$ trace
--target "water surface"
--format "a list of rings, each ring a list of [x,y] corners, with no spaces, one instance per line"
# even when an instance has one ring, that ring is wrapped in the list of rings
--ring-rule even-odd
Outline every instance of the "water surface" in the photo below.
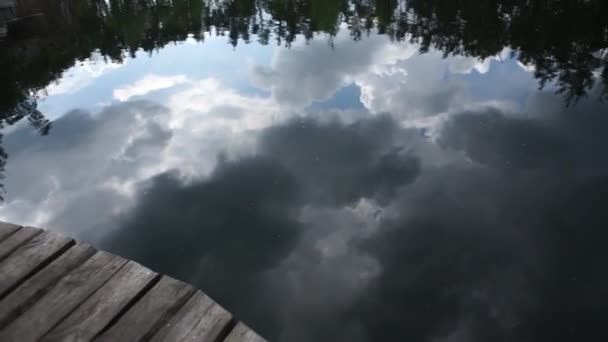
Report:
[[[608,212],[604,207],[608,192],[608,3],[600,0],[489,0],[485,1],[395,0],[156,0],[62,0],[33,3],[27,10],[46,14],[13,27],[0,48],[3,199],[0,220],[45,227],[70,235],[196,285],[272,341],[607,341],[608,312]]]

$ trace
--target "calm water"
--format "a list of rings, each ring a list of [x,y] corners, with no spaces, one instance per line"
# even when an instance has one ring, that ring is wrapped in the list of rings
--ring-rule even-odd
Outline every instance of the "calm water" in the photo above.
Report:
[[[0,45],[3,198],[0,219],[58,230],[138,261],[157,270],[196,284],[272,341],[427,341],[431,342],[504,341],[608,341],[608,209],[608,2],[601,0],[409,0],[88,0],[32,1],[31,11],[46,14],[20,23]]]

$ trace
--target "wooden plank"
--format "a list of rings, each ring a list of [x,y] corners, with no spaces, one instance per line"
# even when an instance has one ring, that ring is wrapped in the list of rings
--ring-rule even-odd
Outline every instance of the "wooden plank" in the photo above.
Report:
[[[58,234],[47,232],[43,232],[35,237],[31,240],[17,249],[0,264],[0,298],[30,275],[35,272],[48,260],[69,247],[73,240]]]
[[[201,320],[208,310],[214,303],[211,299],[200,291],[197,291],[171,320],[166,323],[154,336],[151,341],[153,342],[170,341],[186,341],[189,334],[192,330]]]
[[[94,248],[88,245],[80,243],[74,246],[33,276],[27,280],[0,301],[0,329],[24,311],[45,294],[53,288],[60,279],[92,256],[95,252]]]
[[[217,303],[214,303],[204,316],[192,330],[188,335],[187,340],[192,341],[216,341],[221,334],[227,329],[229,324],[232,320],[232,315]]]
[[[44,337],[41,341],[51,342],[52,341],[90,341],[110,323],[113,318],[117,316],[125,306],[144,289],[154,278],[158,274],[132,261],[130,261],[104,285],[74,311],[55,328]]]
[[[85,244],[75,244],[72,239],[30,227],[22,227],[0,222],[0,341],[88,341],[92,340],[111,341],[125,340],[132,341],[150,340],[157,341],[218,341],[222,339],[229,342],[266,342],[260,336],[242,323],[235,324],[231,314],[203,293],[182,282],[166,276],[162,276],[138,264],[104,252],[96,252],[92,247]]]
[[[72,311],[117,272],[127,261],[119,257],[103,252],[98,252],[83,264],[67,275],[50,291],[24,313],[0,332],[0,341],[18,341],[22,342],[37,341],[63,318]]]
[[[20,226],[8,223],[2,222],[0,222],[0,242],[1,242],[9,236],[11,235],[19,229],[21,228]]]
[[[160,329],[154,336],[151,341],[183,341],[192,329],[204,315],[213,303],[211,299],[198,290],[177,313],[174,317],[163,326]]]
[[[224,340],[224,342],[266,342],[266,340],[261,337],[243,323],[239,322]]]
[[[17,231],[6,239],[0,243],[0,261],[9,255],[19,247],[36,236],[42,233],[42,230],[30,227],[23,227]]]
[[[108,330],[99,336],[98,340],[111,342],[120,341],[138,341],[148,339],[174,315],[195,291],[192,287],[184,283],[164,275],[159,282],[148,292],[130,309]]]

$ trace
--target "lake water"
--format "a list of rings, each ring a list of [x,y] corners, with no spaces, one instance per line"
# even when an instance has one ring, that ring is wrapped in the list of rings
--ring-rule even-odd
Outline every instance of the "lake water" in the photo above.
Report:
[[[271,341],[427,341],[431,342],[504,341],[608,341],[608,300],[608,2],[601,0],[357,0],[59,0],[32,2],[28,12],[45,14],[14,23],[0,47],[2,149],[0,157],[4,188],[0,219],[62,232],[137,261],[156,270],[195,284]]]

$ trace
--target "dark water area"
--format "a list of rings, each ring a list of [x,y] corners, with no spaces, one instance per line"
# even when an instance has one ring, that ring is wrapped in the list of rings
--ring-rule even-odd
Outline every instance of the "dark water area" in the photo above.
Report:
[[[424,341],[435,342],[498,341],[608,341],[608,210],[604,209],[608,193],[608,21],[608,2],[601,0],[356,0],[20,0],[16,20],[7,24],[8,32],[0,43],[0,168],[3,188],[0,220],[44,227],[70,235],[196,285],[271,341]]]

